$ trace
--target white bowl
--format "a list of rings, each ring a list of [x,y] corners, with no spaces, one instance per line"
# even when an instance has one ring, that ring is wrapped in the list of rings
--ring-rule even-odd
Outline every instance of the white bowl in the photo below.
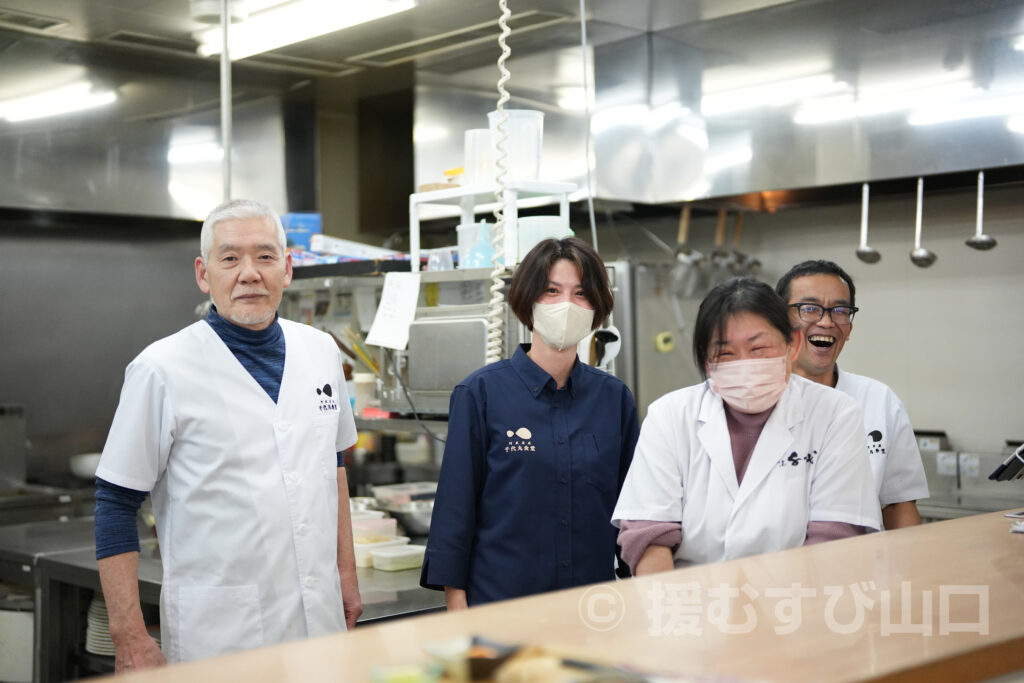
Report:
[[[75,455],[70,457],[69,461],[71,472],[76,476],[83,479],[91,480],[95,479],[95,474],[102,454],[97,452],[95,453],[87,453]]]

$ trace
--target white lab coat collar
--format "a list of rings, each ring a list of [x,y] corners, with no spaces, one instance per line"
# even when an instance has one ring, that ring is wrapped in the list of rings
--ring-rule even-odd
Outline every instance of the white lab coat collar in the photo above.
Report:
[[[785,391],[764,426],[750,459],[741,486],[737,481],[735,466],[723,402],[720,396],[711,389],[710,380],[706,382],[707,389],[702,399],[698,416],[698,438],[708,454],[715,471],[722,479],[734,503],[734,510],[751,496],[777,464],[778,460],[794,440],[793,429],[803,421],[802,393],[798,377],[792,374]]]

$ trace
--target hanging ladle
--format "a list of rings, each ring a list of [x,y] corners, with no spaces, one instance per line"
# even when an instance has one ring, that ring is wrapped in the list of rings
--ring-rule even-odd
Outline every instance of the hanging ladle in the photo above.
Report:
[[[910,254],[911,261],[918,267],[930,267],[936,260],[937,256],[931,251],[926,249],[921,246],[921,232],[922,218],[923,196],[923,178],[919,178],[917,185],[917,198],[915,228],[915,245]]]
[[[979,250],[988,250],[996,246],[997,242],[993,237],[983,234],[982,230],[983,216],[984,171],[979,171],[978,176],[976,230],[976,234],[965,241],[966,246]]]
[[[877,263],[881,258],[880,252],[867,244],[868,224],[869,188],[868,184],[864,183],[862,187],[861,244],[856,251],[857,257],[863,262],[870,264]]]

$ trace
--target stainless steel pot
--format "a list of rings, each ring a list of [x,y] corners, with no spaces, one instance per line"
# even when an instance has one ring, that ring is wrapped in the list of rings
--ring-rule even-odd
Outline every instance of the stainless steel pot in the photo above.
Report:
[[[428,535],[434,502],[433,500],[415,500],[407,503],[377,508],[384,511],[396,519],[398,523],[410,537]]]

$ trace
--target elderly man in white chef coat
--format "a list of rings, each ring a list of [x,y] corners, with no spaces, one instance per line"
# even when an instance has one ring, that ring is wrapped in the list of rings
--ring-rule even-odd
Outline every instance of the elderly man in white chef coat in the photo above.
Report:
[[[337,346],[327,334],[277,317],[276,311],[293,272],[280,219],[266,204],[235,199],[216,208],[204,222],[195,272],[198,286],[214,303],[207,318],[149,346],[128,366],[120,400],[97,472],[97,558],[120,672],[342,631],[353,626],[361,611],[352,546],[346,476],[339,453],[354,444],[356,435]],[[162,560],[161,625],[162,652],[145,630],[137,590],[138,544],[133,515],[148,491],[152,497]]]

